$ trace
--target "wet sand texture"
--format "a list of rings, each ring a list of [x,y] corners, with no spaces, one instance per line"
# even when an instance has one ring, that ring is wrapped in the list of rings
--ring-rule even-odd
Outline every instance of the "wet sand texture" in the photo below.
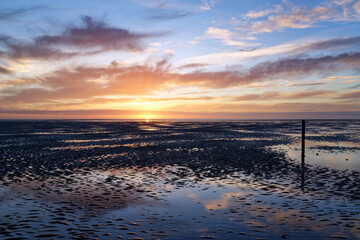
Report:
[[[307,122],[304,185],[302,190],[301,145],[301,121],[189,122],[163,122],[69,121],[0,121],[0,239],[360,239],[360,176],[359,151],[360,121],[341,121]]]

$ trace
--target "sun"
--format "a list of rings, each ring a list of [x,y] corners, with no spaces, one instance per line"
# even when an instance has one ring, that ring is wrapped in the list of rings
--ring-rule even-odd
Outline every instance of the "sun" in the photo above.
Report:
[[[149,122],[151,116],[150,115],[146,115],[145,118],[146,122]]]

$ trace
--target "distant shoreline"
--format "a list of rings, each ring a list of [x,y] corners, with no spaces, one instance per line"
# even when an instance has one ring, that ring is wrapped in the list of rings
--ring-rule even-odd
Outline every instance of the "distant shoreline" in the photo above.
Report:
[[[323,119],[319,118],[309,119],[304,118],[304,119],[299,118],[297,119],[292,118],[288,119],[232,119],[148,119],[150,120],[142,119],[96,119],[88,118],[90,119],[74,118],[58,118],[60,119],[50,118],[45,119],[37,118],[39,119],[33,118],[6,118],[0,120],[1,121],[97,121],[104,122],[109,121],[114,122],[112,121],[127,122],[153,122],[151,123],[160,122],[177,122],[181,121],[188,122],[226,122],[249,121],[298,121],[302,120],[311,121],[360,121],[360,119],[345,119],[347,118],[341,119]]]

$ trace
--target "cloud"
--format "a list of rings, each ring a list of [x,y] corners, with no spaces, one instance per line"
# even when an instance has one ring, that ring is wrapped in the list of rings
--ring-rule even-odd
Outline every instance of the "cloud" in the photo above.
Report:
[[[210,10],[215,7],[216,4],[220,2],[220,0],[201,0],[202,5],[198,8],[201,10],[206,11]]]
[[[293,52],[301,53],[308,52],[323,50],[327,50],[344,48],[353,47],[359,49],[360,43],[360,37],[358,36],[354,36],[356,37],[340,38],[321,41],[316,42],[305,45],[294,50]]]
[[[318,21],[325,21],[338,16],[338,12],[334,9],[327,7],[319,7],[321,6],[310,9],[293,7],[289,12],[269,16],[266,21],[256,21],[250,26],[250,30],[252,34],[258,33],[269,32],[280,31],[287,28],[293,28],[297,29],[308,28]]]
[[[173,101],[188,101],[207,100],[211,100],[215,99],[215,97],[207,96],[202,96],[198,97],[177,97],[163,98],[165,97],[159,98],[161,97],[155,98],[146,97],[142,98],[132,98],[114,97],[96,98],[91,101],[92,103],[99,102],[106,102],[110,100],[122,101],[126,101],[145,102],[154,102]]]
[[[67,58],[82,54],[91,54],[113,50],[130,51],[138,51],[143,49],[143,40],[152,37],[162,36],[165,33],[134,33],[122,28],[110,27],[103,22],[95,20],[89,16],[84,16],[81,18],[82,22],[82,27],[68,27],[59,35],[45,35],[37,37],[30,43],[26,42],[22,42],[13,38],[4,36],[0,37],[0,42],[7,49],[5,56],[12,59],[26,58],[35,59],[58,59]],[[64,47],[75,49],[73,52],[65,51]]]
[[[205,87],[208,89],[220,89],[241,86],[264,81],[275,81],[279,79],[299,79],[314,74],[327,75],[338,71],[347,70],[360,71],[360,53],[343,53],[338,55],[307,58],[301,57],[285,58],[270,62],[264,62],[256,65],[246,70],[240,71],[231,70],[210,72],[202,71],[194,71],[186,73],[175,73],[166,58],[150,66],[146,65],[124,66],[114,63],[107,66],[95,67],[78,67],[70,69],[64,69],[52,72],[44,75],[22,80],[22,88],[7,87],[0,92],[1,100],[1,105],[8,106],[12,104],[47,103],[51,103],[60,99],[82,99],[87,100],[95,97],[117,95],[138,95],[151,94],[155,91],[165,91],[169,86],[184,87]],[[303,98],[317,95],[326,94],[326,92],[312,92],[300,94],[287,95],[288,98]],[[26,87],[24,82],[28,82],[30,87]],[[30,85],[36,82],[38,87]],[[278,96],[272,95],[273,98]]]
[[[10,70],[4,67],[1,67],[0,65],[0,74],[9,74],[12,72]]]
[[[275,14],[281,13],[282,12],[284,8],[280,5],[275,5],[274,8],[267,9],[260,11],[251,11],[244,16],[247,18],[254,19],[268,16],[269,15],[274,13]]]
[[[252,36],[242,36],[239,34],[235,32],[230,31],[229,29],[225,29],[213,27],[208,27],[206,31],[204,36],[198,36],[193,39],[194,40],[188,41],[191,45],[196,45],[200,43],[200,41],[209,38],[215,39],[219,40],[222,44],[230,46],[254,46],[261,45],[258,43],[248,43],[243,40],[256,40],[256,38]]]
[[[351,69],[359,71],[360,53],[340,53],[342,54],[325,56],[304,58],[300,57],[293,57],[281,59],[277,61],[260,63],[249,70],[247,77],[251,77],[252,79],[263,78],[271,78],[275,76],[283,75],[302,76],[312,73],[328,74],[333,72],[347,69]]]
[[[212,103],[190,104],[182,106],[177,106],[176,109],[185,109],[182,111],[196,111],[203,112],[205,108],[207,112],[232,112],[237,109],[242,112],[250,112],[255,111],[259,113],[274,112],[321,112],[340,111],[344,112],[349,111],[360,111],[359,104],[357,103],[351,103],[321,102],[310,102],[306,103],[300,102],[293,102],[271,103],[264,101],[257,104],[246,104],[235,102]],[[341,118],[341,115],[338,115],[338,118]]]
[[[355,0],[333,0],[333,3],[339,5],[346,5],[353,2]]]
[[[346,89],[355,89],[360,88],[360,84],[357,84],[349,87],[343,88]]]
[[[327,81],[331,81],[346,80],[350,80],[359,79],[360,77],[359,75],[354,75],[344,76],[340,76],[332,75],[334,76],[330,76],[325,79],[322,80]]]
[[[262,58],[267,58],[272,57],[277,58],[282,55],[285,54],[289,56],[296,54],[312,53],[313,51],[346,49],[350,51],[359,51],[360,39],[359,36],[350,37],[330,39],[317,41],[308,43],[303,43],[295,42],[279,45],[263,48],[259,48],[224,52],[220,52],[193,57],[183,59],[175,64],[181,65],[185,65],[189,63],[202,63],[200,64],[206,63],[210,65],[223,65],[232,64],[235,62],[241,64],[242,61],[246,62]]]
[[[356,90],[352,91],[341,94],[342,95],[337,98],[339,99],[355,99],[359,100],[360,98],[360,90]]]
[[[184,12],[173,10],[159,10],[161,11],[157,11],[157,13],[147,18],[149,19],[159,21],[166,20],[170,20],[182,18],[187,16],[191,14],[192,13],[188,11]]]
[[[139,65],[127,67],[119,66],[115,63],[102,67],[79,67],[71,69],[62,69],[44,75],[22,80],[29,83],[39,82],[40,86],[27,88],[6,88],[0,92],[3,96],[1,99],[1,105],[8,103],[16,103],[21,102],[26,103],[47,102],[51,102],[58,99],[89,99],[96,96],[115,95],[121,94],[125,95],[146,94],[158,89],[166,83],[171,81],[172,75],[166,71],[168,62],[164,60],[159,62],[153,67]]]
[[[345,20],[351,18],[353,14],[353,10],[351,6],[354,1],[355,0],[334,0],[331,2],[335,5],[337,5],[341,8],[342,12],[342,18]],[[356,14],[356,11],[355,12]]]
[[[43,59],[47,60],[52,59],[60,59],[72,57],[80,53],[77,52],[65,52],[59,49],[50,48],[49,46],[42,45],[34,43],[25,43],[10,37],[0,36],[0,45],[3,45],[7,50],[3,53],[5,59],[8,58],[13,60],[17,60],[22,58],[37,59]]]
[[[186,58],[176,63],[182,65],[189,63],[204,63],[217,65],[222,64],[232,64],[235,62],[239,63],[241,61],[247,61],[262,57],[275,56],[281,54],[288,53],[298,48],[298,44],[284,44],[265,48],[252,49],[247,51],[237,51],[221,52],[209,54],[194,57]]]
[[[210,64],[202,63],[189,63],[191,64],[187,64],[177,67],[177,68],[181,70],[183,69],[196,68],[207,66]]]
[[[14,21],[16,17],[18,17],[21,15],[35,11],[46,8],[42,6],[34,6],[32,7],[20,8],[9,10],[4,9],[0,10],[0,21]]]
[[[83,16],[82,21],[84,25],[83,27],[69,27],[61,35],[53,36],[42,36],[35,39],[35,43],[40,45],[43,44],[53,46],[69,46],[83,48],[99,47],[103,50],[123,50],[130,51],[139,50],[142,48],[141,41],[142,39],[161,35],[162,34],[145,34],[133,33],[125,29],[112,27],[108,27],[104,22],[96,21],[89,16]]]
[[[354,5],[352,0],[345,0],[343,1],[328,1],[323,5],[319,5],[312,8],[299,6],[295,6],[291,3],[284,1],[282,5],[275,5],[270,8],[258,11],[251,11],[244,15],[243,16],[243,21],[231,21],[235,24],[242,24],[236,28],[239,31],[246,34],[251,35],[268,32],[275,32],[290,28],[297,29],[302,29],[316,26],[316,23],[335,21],[359,21],[360,19],[359,12],[360,14],[360,1],[357,1]]]
[[[356,13],[360,14],[360,1],[357,1],[354,5],[354,9]]]
[[[296,77],[300,78],[312,74],[320,74],[324,75],[343,70],[349,70],[360,71],[360,53],[344,53],[332,56],[308,57],[310,58],[296,57],[285,58],[270,62],[264,62],[256,65],[246,71],[199,72],[194,72],[190,74],[181,76],[184,82],[198,82],[202,85],[215,88],[223,88],[243,85],[264,80],[271,80],[281,78],[292,78]]]
[[[318,82],[316,83],[305,83],[291,84],[287,85],[290,87],[303,86],[314,86],[326,84],[323,82]]]
[[[186,4],[182,2],[169,0],[155,0],[151,1],[147,0],[127,0],[140,5],[149,8],[153,9],[170,10],[188,9],[189,8],[194,6],[192,5]]]
[[[259,94],[248,94],[232,98],[233,100],[238,101],[243,101],[262,100],[270,100],[281,99],[294,100],[308,98],[321,97],[328,96],[334,94],[334,92],[328,91],[303,91],[299,92],[266,92]]]
[[[206,32],[206,37],[217,39],[218,39],[225,45],[238,45],[242,46],[247,44],[243,41],[235,41],[231,39],[234,37],[234,33],[227,29],[223,29],[211,27],[209,27]]]

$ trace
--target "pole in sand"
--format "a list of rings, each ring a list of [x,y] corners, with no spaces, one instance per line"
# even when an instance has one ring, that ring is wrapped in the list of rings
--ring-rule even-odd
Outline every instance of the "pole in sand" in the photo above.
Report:
[[[304,190],[305,173],[305,120],[302,120],[302,137],[301,158],[301,189]]]

